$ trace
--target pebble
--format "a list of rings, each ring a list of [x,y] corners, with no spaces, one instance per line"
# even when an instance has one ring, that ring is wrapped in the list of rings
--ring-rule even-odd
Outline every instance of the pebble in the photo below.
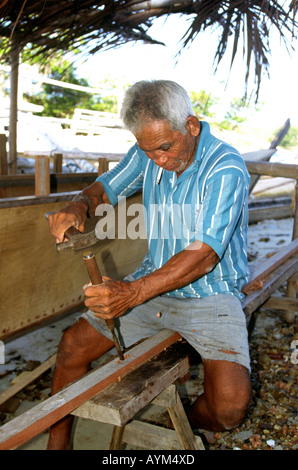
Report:
[[[270,447],[274,447],[275,445],[275,441],[272,439],[268,440],[266,442]]]
[[[250,438],[253,434],[252,430],[243,430],[245,431],[241,431],[234,437],[237,437],[237,439],[243,440],[243,441]]]

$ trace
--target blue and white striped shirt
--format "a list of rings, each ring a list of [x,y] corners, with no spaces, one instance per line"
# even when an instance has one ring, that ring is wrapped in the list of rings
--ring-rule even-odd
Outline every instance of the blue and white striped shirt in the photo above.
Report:
[[[209,124],[201,121],[201,132],[194,160],[178,179],[175,172],[164,170],[159,184],[157,180],[160,168],[135,144],[114,168],[96,179],[102,183],[112,205],[116,204],[119,198],[127,197],[142,189],[146,229],[149,251],[142,264],[133,275],[137,279],[163,266],[171,257],[184,249],[196,240],[206,243],[216,252],[220,260],[214,269],[199,279],[184,287],[168,293],[168,295],[178,297],[203,297],[222,293],[235,295],[242,300],[241,288],[248,282],[247,244],[249,173],[239,152],[229,145],[215,138],[210,132]]]

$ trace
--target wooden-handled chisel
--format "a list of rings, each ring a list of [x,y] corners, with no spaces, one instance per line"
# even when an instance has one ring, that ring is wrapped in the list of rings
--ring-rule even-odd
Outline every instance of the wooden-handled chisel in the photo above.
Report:
[[[102,283],[102,278],[94,255],[91,251],[90,253],[85,253],[83,257],[87,268],[90,280],[93,285],[97,285]],[[107,326],[111,332],[113,339],[118,355],[121,360],[125,360],[117,337],[115,333],[115,325],[113,319],[107,319],[106,322]]]

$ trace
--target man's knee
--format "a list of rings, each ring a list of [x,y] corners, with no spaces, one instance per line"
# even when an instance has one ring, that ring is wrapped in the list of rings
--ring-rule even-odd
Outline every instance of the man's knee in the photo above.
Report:
[[[80,319],[66,330],[64,332],[61,339],[58,350],[57,358],[57,362],[61,365],[67,366],[71,364],[81,358],[83,359],[90,346],[90,342],[88,340],[88,336],[86,330],[86,326],[84,325],[85,319]]]
[[[243,366],[227,361],[213,361],[205,362],[205,385],[204,383],[206,404],[209,409],[209,411],[217,425],[217,430],[230,430],[240,425],[246,414],[249,406],[251,394],[251,383],[248,370]]]
[[[65,331],[62,337],[59,345],[56,364],[65,368],[74,366],[78,367],[87,365],[107,352],[114,346],[113,341],[102,335],[87,322],[84,318],[80,318],[76,323]]]
[[[223,395],[219,401],[215,404],[214,409],[214,416],[218,424],[218,426],[222,431],[226,431],[231,430],[235,428],[241,424],[247,413],[249,407],[251,394],[250,387],[246,387],[241,390],[238,390],[233,393],[231,390],[226,396]]]

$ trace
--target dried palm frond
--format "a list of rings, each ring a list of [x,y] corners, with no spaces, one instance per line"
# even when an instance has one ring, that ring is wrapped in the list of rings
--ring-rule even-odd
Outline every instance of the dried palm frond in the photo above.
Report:
[[[45,60],[54,51],[68,51],[75,48],[88,50],[91,55],[100,50],[119,46],[129,41],[141,41],[154,44],[160,42],[149,36],[148,31],[154,19],[164,15],[179,13],[190,18],[191,24],[182,39],[182,49],[195,40],[200,33],[208,28],[217,28],[220,32],[218,46],[215,52],[215,65],[218,65],[226,53],[229,40],[233,37],[233,44],[231,62],[232,67],[239,46],[239,42],[242,35],[246,60],[246,83],[250,73],[253,57],[255,65],[255,78],[258,92],[264,68],[268,71],[270,51],[270,32],[272,27],[276,28],[286,42],[289,35],[295,36],[297,28],[296,16],[297,10],[297,0],[281,2],[274,0],[260,0],[253,2],[249,0],[149,0],[141,2],[137,0],[110,0],[106,1],[80,0],[0,0],[0,44],[3,60],[8,60],[11,47],[23,48],[30,44],[31,51]]]
[[[269,72],[269,57],[271,53],[270,46],[270,35],[271,27],[275,27],[279,32],[281,38],[288,44],[288,37],[294,37],[297,29],[297,24],[295,19],[297,10],[296,0],[288,4],[288,9],[286,9],[278,2],[274,0],[260,0],[255,2],[234,0],[226,1],[214,0],[216,1],[202,1],[196,2],[196,15],[190,27],[184,36],[183,47],[187,47],[188,43],[193,41],[199,33],[207,28],[214,27],[220,28],[221,32],[214,60],[217,67],[225,54],[227,49],[230,38],[233,38],[233,44],[231,60],[231,68],[233,64],[236,54],[239,49],[239,44],[241,33],[243,37],[243,55],[246,56],[246,74],[245,81],[247,85],[251,67],[252,58],[254,58],[255,69],[256,95],[258,97],[259,89],[263,71]]]

